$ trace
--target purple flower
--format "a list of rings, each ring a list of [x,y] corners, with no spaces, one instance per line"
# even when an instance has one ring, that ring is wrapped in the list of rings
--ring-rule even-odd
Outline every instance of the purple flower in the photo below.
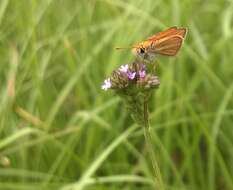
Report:
[[[121,67],[119,69],[120,72],[127,73],[128,71],[128,64],[124,65],[121,65]]]
[[[105,80],[104,83],[101,88],[106,91],[110,88],[111,88],[111,82],[110,78],[109,78]]]
[[[129,79],[132,80],[135,78],[136,74],[136,72],[130,72],[130,70],[127,74]]]
[[[139,74],[140,78],[143,78],[147,75],[146,74],[145,70],[139,70]]]

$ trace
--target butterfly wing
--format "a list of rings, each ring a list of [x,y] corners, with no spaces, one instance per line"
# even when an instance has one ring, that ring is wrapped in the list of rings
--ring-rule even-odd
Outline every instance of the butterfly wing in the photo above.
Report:
[[[148,38],[146,41],[153,41],[158,40],[165,37],[172,35],[179,35],[183,37],[184,38],[186,34],[187,30],[186,28],[180,28],[174,27],[170,27],[170,28],[164,31],[158,33]]]
[[[175,36],[173,37],[171,37],[163,41],[159,41],[156,43],[155,44],[152,50],[153,53],[169,56],[175,56],[179,50],[182,44],[183,40],[182,38]]]
[[[176,31],[177,29],[177,27],[170,27],[170,28],[164,31],[157,33],[154,35],[146,39],[146,41],[150,41],[151,40],[152,41],[157,40],[166,36]]]
[[[176,55],[180,48],[182,44],[187,31],[188,30],[183,28],[179,29],[175,28],[177,27],[172,27],[165,31],[155,35],[151,37],[147,40],[145,40],[151,43],[149,50],[148,49],[149,53],[154,53],[168,56],[172,56]]]

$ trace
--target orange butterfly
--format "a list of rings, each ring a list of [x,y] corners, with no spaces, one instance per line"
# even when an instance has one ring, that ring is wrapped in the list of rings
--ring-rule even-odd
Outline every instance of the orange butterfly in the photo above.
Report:
[[[144,60],[152,61],[156,55],[173,56],[175,56],[179,50],[180,49],[185,37],[187,30],[186,28],[182,28],[172,27],[164,31],[154,35],[142,42],[133,46],[132,47],[132,52],[138,57],[143,59]],[[119,49],[125,49],[123,48],[116,48]]]

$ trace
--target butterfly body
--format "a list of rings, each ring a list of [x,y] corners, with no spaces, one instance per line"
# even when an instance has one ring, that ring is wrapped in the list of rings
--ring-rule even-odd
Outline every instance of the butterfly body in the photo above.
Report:
[[[154,35],[142,42],[133,46],[132,51],[136,56],[144,60],[151,61],[158,55],[171,56],[175,56],[178,52],[181,47],[188,29],[182,28],[172,27],[164,31]]]

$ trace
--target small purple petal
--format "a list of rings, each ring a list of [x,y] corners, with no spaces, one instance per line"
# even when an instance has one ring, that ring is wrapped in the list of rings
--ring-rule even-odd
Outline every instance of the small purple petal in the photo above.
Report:
[[[140,70],[139,73],[140,78],[144,78],[146,75],[146,74],[145,70]]]
[[[101,88],[106,91],[110,88],[111,88],[111,82],[109,78],[105,80],[104,83]]]
[[[145,70],[146,67],[143,63],[141,66],[141,70]]]
[[[124,65],[121,65],[121,67],[119,69],[120,72],[127,73],[128,71],[128,64]]]
[[[135,78],[136,74],[136,72],[128,72],[127,74],[129,79],[132,80]]]

